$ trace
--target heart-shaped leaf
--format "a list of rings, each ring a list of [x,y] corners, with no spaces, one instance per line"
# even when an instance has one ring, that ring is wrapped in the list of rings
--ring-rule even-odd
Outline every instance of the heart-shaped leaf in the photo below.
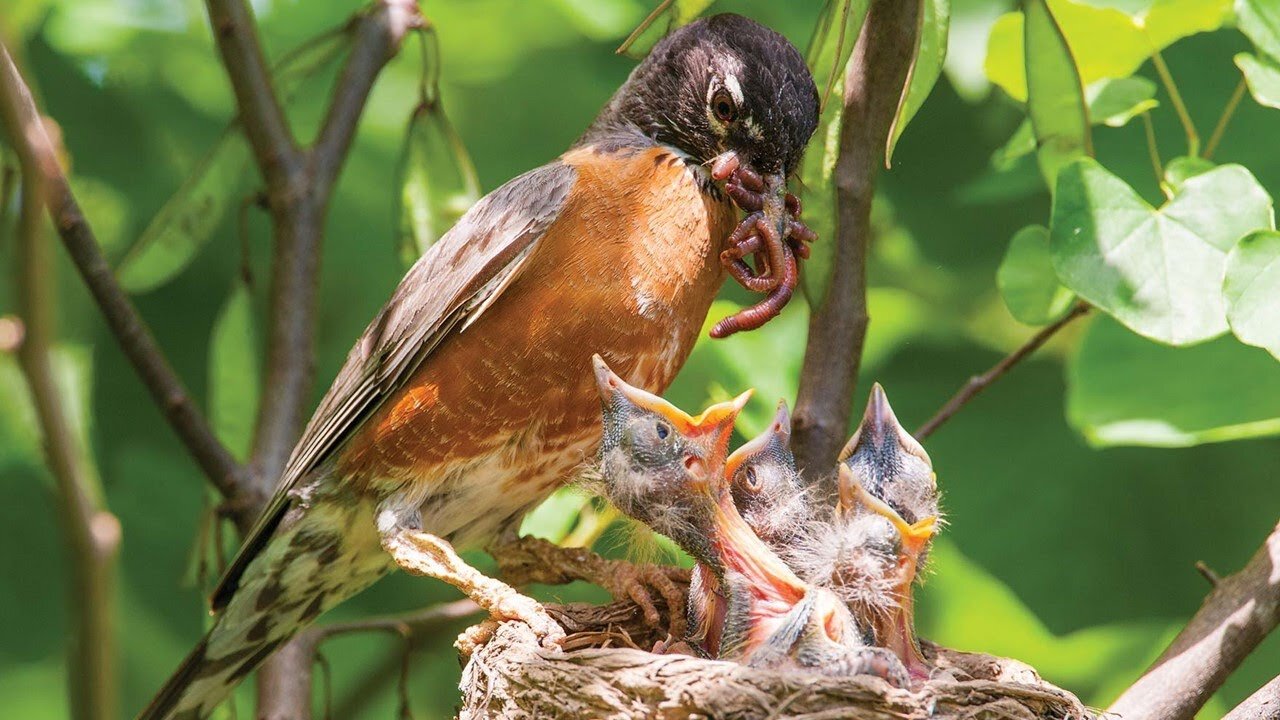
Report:
[[[1018,321],[1031,325],[1042,325],[1053,321],[1069,308],[1075,296],[1071,291],[1061,285],[1052,265],[1049,247],[1049,230],[1043,226],[1033,225],[1021,229],[1012,238],[997,273],[997,285],[1006,306]]]
[[[1133,445],[1175,447],[1280,434],[1280,365],[1264,351],[1243,345],[1229,335],[1192,347],[1174,348],[1154,343],[1130,332],[1109,318],[1099,317],[1092,320],[1068,366],[1068,420],[1095,446]]]
[[[1254,44],[1262,52],[1280,61],[1280,5],[1273,0],[1236,0],[1235,7],[1238,27]]]
[[[1228,320],[1234,334],[1245,343],[1264,348],[1280,359],[1280,233],[1272,231],[1259,231],[1244,237],[1228,254],[1223,290],[1228,306]]]
[[[1260,57],[1245,53],[1235,55],[1234,61],[1243,73],[1252,97],[1258,104],[1273,108],[1280,108],[1280,63],[1265,56]]]
[[[1178,196],[1158,210],[1146,203],[1131,187],[1088,158],[1062,168],[1055,193],[1051,227],[1051,256],[1059,277],[1067,287],[1143,336],[1174,345],[1186,345],[1213,338],[1228,329],[1221,292],[1226,254],[1237,240],[1253,230],[1274,227],[1271,199],[1245,167],[1226,165],[1187,180]]]
[[[1113,7],[1094,7],[1069,0],[1048,0],[1048,5],[1064,34],[1075,58],[1083,83],[1087,85],[1104,78],[1121,78],[1130,76],[1157,51],[1184,37],[1221,28],[1230,16],[1231,0],[1157,0],[1131,12],[1124,12]],[[1027,94],[1023,37],[1023,15],[1018,11],[1000,17],[992,27],[984,69],[991,80],[1016,100],[1025,101]],[[1253,0],[1262,3],[1272,0]]]
[[[1203,158],[1191,156],[1181,156],[1170,160],[1165,166],[1163,184],[1169,194],[1175,194],[1180,193],[1184,185],[1189,179],[1213,170],[1217,166],[1210,161]]]

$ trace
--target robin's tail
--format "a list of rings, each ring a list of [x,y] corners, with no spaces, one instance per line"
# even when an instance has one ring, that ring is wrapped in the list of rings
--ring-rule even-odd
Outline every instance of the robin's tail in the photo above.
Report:
[[[390,560],[371,536],[372,543],[350,543],[350,537],[333,531],[333,524],[321,529],[318,524],[304,520],[296,526],[278,531],[247,567],[233,595],[211,629],[185,659],[137,720],[196,720],[208,716],[238,684],[290,638],[326,610],[368,586],[389,569]]]

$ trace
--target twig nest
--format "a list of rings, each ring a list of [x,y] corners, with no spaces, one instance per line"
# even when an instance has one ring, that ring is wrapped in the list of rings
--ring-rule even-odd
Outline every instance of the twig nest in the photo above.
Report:
[[[874,720],[913,718],[1089,720],[1093,717],[1074,695],[1042,681],[1034,669],[1017,661],[925,645],[925,653],[937,667],[933,679],[915,691],[896,689],[876,677],[834,678],[805,672],[761,670],[726,661],[709,660],[675,652],[660,655],[648,651],[659,638],[642,625],[634,604],[618,603],[607,606],[572,605],[548,607],[569,633],[563,650],[545,650],[527,625],[517,622],[501,623],[488,641],[474,651],[462,671],[462,720],[497,718],[639,718],[669,720],[689,718],[758,719],[841,718]]]

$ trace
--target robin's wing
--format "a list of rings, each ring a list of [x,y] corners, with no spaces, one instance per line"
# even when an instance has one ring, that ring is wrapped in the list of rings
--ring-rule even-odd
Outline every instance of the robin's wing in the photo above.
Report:
[[[384,400],[395,393],[442,341],[470,326],[518,275],[540,239],[559,216],[577,176],[575,169],[558,161],[518,176],[481,200],[410,269],[390,299],[356,343],[295,448],[273,496],[214,592],[210,602],[215,611],[223,607],[238,585],[240,576],[271,536],[292,501],[291,491],[338,448]]]

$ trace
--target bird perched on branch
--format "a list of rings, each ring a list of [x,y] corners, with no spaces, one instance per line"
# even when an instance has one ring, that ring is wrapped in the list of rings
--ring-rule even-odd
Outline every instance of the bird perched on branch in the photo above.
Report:
[[[273,498],[212,596],[217,621],[141,715],[143,719],[204,717],[239,682],[306,623],[395,568],[453,583],[496,617],[524,619],[550,644],[563,632],[539,604],[464,564],[454,549],[484,547],[511,529],[594,451],[598,438],[596,391],[587,370],[592,353],[602,353],[630,381],[662,391],[685,362],[725,273],[720,254],[738,219],[730,193],[753,212],[752,229],[734,234],[742,253],[769,248],[778,259],[768,270],[794,280],[794,249],[805,236],[784,187],[817,123],[818,94],[801,55],[784,37],[743,17],[722,14],[692,23],[666,37],[635,70],[573,147],[556,161],[515,178],[481,200],[411,269],[360,338],[306,428]],[[596,578],[614,593],[628,593],[603,566]],[[774,286],[734,265],[733,276]]]
[[[829,513],[816,515],[819,519],[809,524],[789,558],[803,578],[832,590],[846,601],[855,616],[873,628],[876,643],[890,649],[900,657],[913,677],[926,678],[929,672],[914,631],[913,586],[939,524],[938,492],[931,460],[919,443],[900,425],[879,383],[873,387],[862,422],[841,453],[835,476],[822,479],[817,497],[836,498],[825,503]]]
[[[603,491],[620,510],[666,535],[707,568],[724,603],[723,625],[716,656],[759,667],[801,667],[841,676],[866,674],[878,676],[903,687],[910,681],[899,659],[887,649],[868,646],[870,633],[859,626],[845,604],[833,592],[802,581],[752,530],[735,507],[725,472],[725,456],[733,424],[749,393],[692,417],[658,397],[627,384],[596,357],[595,371],[603,409],[603,436],[598,470]]]

